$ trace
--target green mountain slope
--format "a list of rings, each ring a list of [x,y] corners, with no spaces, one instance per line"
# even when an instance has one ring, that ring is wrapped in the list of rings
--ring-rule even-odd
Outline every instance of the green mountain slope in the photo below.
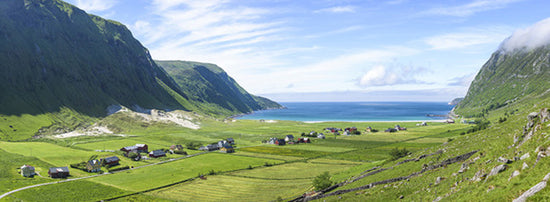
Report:
[[[0,120],[0,140],[19,140],[29,138],[39,131],[64,132],[88,125],[107,115],[107,107],[111,105],[122,105],[132,109],[155,109],[192,111],[220,117],[280,106],[272,101],[250,95],[220,69],[210,68],[200,69],[190,77],[190,85],[178,83],[153,61],[148,51],[132,34],[125,26],[117,22],[90,15],[74,6],[59,0],[10,0],[0,2]],[[192,76],[199,76],[195,80]]]
[[[528,95],[541,95],[549,92],[550,86],[550,51],[550,47],[546,46],[531,50],[519,50],[511,52],[507,52],[503,50],[499,50],[492,54],[491,58],[483,66],[473,81],[465,98],[457,107],[456,111],[464,115],[471,116],[479,116],[488,111],[519,100]]]
[[[0,2],[0,62],[0,93],[5,96],[0,97],[0,113],[5,114],[37,114],[58,111],[60,107],[65,106],[83,113],[94,116],[104,115],[106,106],[113,104],[120,104],[131,107],[138,105],[145,108],[167,108],[186,109],[164,90],[158,81],[162,82],[175,91],[180,91],[171,79],[152,60],[146,48],[141,45],[124,25],[95,16],[89,15],[80,9],[58,0],[14,0]]]
[[[268,99],[250,94],[245,90],[232,78],[222,69],[216,65],[204,63],[183,61],[156,61],[156,63],[164,69],[176,82],[182,91],[191,99],[201,104],[201,109],[213,113],[220,112],[219,108],[225,109],[233,113],[237,113],[250,112],[256,110],[275,108],[279,108],[282,106]],[[211,104],[217,105],[213,108]]]

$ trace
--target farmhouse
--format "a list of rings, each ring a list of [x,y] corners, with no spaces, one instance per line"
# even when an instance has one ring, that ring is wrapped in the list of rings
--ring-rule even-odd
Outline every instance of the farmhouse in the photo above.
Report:
[[[156,158],[166,156],[166,153],[162,150],[153,150],[155,151],[151,151],[149,154],[149,158],[150,157]]]
[[[99,172],[101,170],[101,166],[102,164],[100,160],[94,159],[95,160],[91,160],[86,163],[86,168],[88,172]]]
[[[216,144],[208,144],[210,145],[203,146],[199,148],[199,150],[206,151],[211,151],[219,149],[218,145]]]
[[[278,139],[275,141],[275,145],[279,145],[280,146],[285,145],[285,139]]]
[[[20,168],[21,174],[24,177],[30,177],[36,174],[35,172],[35,168],[32,166],[28,165],[24,165]]]
[[[129,146],[121,148],[120,150],[126,152],[126,156],[129,152],[144,153],[148,153],[148,146],[145,144],[137,144],[133,146]]]
[[[183,146],[181,145],[172,145],[171,147],[170,145],[170,150],[174,151],[179,150],[183,150]]]
[[[284,140],[288,142],[293,141],[294,141],[294,136],[292,135],[286,135],[286,136]]]
[[[49,169],[48,174],[51,178],[65,178],[69,176],[69,171],[68,167],[53,167]]]
[[[317,136],[317,138],[321,139],[325,139],[325,135],[323,133],[319,133]]]
[[[226,145],[220,148],[220,152],[225,153],[232,153],[234,152],[234,148],[230,145]]]
[[[393,132],[397,132],[397,129],[393,128],[389,128],[384,131],[386,132],[391,132],[389,133]]]
[[[119,165],[119,161],[120,159],[116,156],[111,156],[113,157],[109,157],[102,159],[102,164],[105,166],[112,166]]]
[[[300,143],[311,143],[310,139],[307,137],[303,138],[299,138],[298,141]]]
[[[394,129],[398,131],[404,130],[408,130],[406,128],[399,126],[401,125],[396,125]]]
[[[372,132],[372,127],[369,126],[366,128],[366,132]]]
[[[231,145],[227,142],[229,141],[223,140],[222,140],[218,142],[217,145],[218,148],[224,147],[226,145]]]
[[[274,137],[271,137],[268,142],[270,144],[276,144],[276,143],[278,139]]]

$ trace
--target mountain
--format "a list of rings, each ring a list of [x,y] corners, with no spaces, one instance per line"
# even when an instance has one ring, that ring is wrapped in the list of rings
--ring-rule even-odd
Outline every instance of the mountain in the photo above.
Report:
[[[177,102],[164,88],[168,88],[183,95],[170,77],[154,63],[147,49],[136,40],[125,26],[117,22],[103,19],[97,16],[90,15],[72,5],[56,0],[12,0],[0,2],[0,72],[0,93],[7,96],[0,97],[0,114],[37,114],[56,111],[61,107],[67,107],[92,116],[104,116],[106,107],[113,104],[119,104],[131,107],[138,106],[146,108],[171,109],[185,109],[189,107]]]
[[[483,66],[471,84],[467,94],[462,102],[457,106],[456,112],[471,116],[480,116],[489,111],[517,101],[529,95],[535,95],[539,96],[550,92],[550,52],[550,46],[542,46],[532,49],[516,49],[511,51],[501,48],[495,52]]]
[[[107,108],[112,105],[122,105],[133,110],[152,109],[191,111],[221,117],[279,106],[275,102],[249,94],[243,89],[221,69],[212,67],[204,68],[195,68],[184,73],[196,71],[193,76],[178,75],[178,83],[162,68],[157,65],[151,57],[148,50],[140,43],[124,25],[118,22],[91,15],[78,8],[60,0],[10,0],[0,2],[0,96],[0,135],[0,139],[14,140],[27,138],[39,131],[50,131],[63,132],[91,124],[107,115]],[[187,78],[191,83],[186,84],[180,78]]]
[[[456,105],[461,102],[464,98],[456,98],[454,99],[450,102],[447,104],[452,105]]]
[[[214,113],[218,111],[222,108],[233,113],[251,112],[257,110],[283,107],[281,105],[268,99],[250,94],[244,89],[221,68],[214,64],[184,61],[156,61],[156,63],[166,71],[176,82],[180,88],[190,99],[199,103],[203,103],[200,107],[203,111],[207,111]],[[206,106],[214,104],[214,108]]]

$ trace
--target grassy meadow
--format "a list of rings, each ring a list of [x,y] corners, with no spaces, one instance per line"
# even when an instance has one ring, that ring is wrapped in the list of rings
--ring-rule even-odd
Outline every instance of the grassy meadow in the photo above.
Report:
[[[343,181],[368,169],[388,162],[390,149],[405,148],[414,153],[421,151],[428,147],[436,146],[455,138],[473,126],[461,124],[427,123],[430,126],[416,126],[414,122],[395,123],[381,122],[365,123],[355,122],[351,123],[341,122],[310,123],[287,121],[278,121],[273,123],[250,120],[240,120],[224,122],[203,118],[201,122],[201,128],[197,130],[183,128],[168,124],[151,124],[147,126],[137,125],[130,119],[118,120],[119,127],[124,136],[110,136],[76,137],[61,139],[46,138],[42,141],[22,142],[0,142],[0,151],[11,157],[18,156],[18,160],[0,159],[0,161],[11,163],[3,166],[9,169],[0,173],[2,177],[9,180],[0,182],[0,188],[6,191],[34,184],[56,181],[47,177],[24,178],[17,174],[17,168],[26,163],[35,165],[40,173],[45,174],[50,166],[63,166],[87,160],[92,155],[103,157],[117,155],[121,160],[121,166],[137,167],[181,157],[181,155],[173,154],[157,159],[133,161],[115,152],[99,152],[95,150],[118,150],[122,147],[142,143],[147,144],[150,150],[165,149],[175,144],[185,145],[189,142],[207,144],[231,137],[236,140],[236,152],[232,154],[224,154],[214,151],[196,156],[168,162],[80,180],[24,190],[11,195],[4,200],[34,200],[32,195],[38,192],[54,192],[61,189],[74,193],[86,190],[81,187],[91,186],[98,187],[93,198],[87,195],[67,197],[63,194],[46,196],[53,200],[68,200],[91,201],[105,199],[148,201],[153,200],[209,200],[216,201],[223,200],[236,201],[249,199],[257,201],[270,201],[278,198],[289,199],[313,190],[312,181],[316,176],[326,171],[330,173],[334,182]],[[311,138],[313,143],[279,146],[260,143],[272,137],[282,138],[290,134],[299,139],[301,133],[308,133],[312,131],[324,132],[328,139]],[[361,135],[335,136],[322,130],[327,127],[357,127],[362,133]],[[409,130],[392,133],[378,132],[365,133],[365,128],[369,126],[382,131],[397,124],[405,127]],[[72,168],[70,178],[95,175]],[[196,154],[202,151],[184,149],[189,154]],[[199,175],[207,176],[206,180],[197,179]],[[228,191],[232,192],[234,196],[226,196]]]

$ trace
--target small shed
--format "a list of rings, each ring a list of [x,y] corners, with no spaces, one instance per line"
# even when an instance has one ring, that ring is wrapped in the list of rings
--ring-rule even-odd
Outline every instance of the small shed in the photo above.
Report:
[[[174,151],[179,150],[183,150],[183,146],[181,145],[173,145],[169,148]]]
[[[150,157],[156,158],[166,156],[166,153],[162,150],[153,150],[155,151],[151,151],[149,154],[149,158]]]
[[[35,168],[32,166],[28,165],[24,165],[20,168],[21,174],[24,177],[30,177],[36,174],[35,172]]]
[[[119,163],[120,159],[116,156],[111,156],[113,157],[107,157],[103,159],[102,160],[102,164],[105,166],[112,166],[119,165]]]
[[[288,142],[290,141],[294,141],[294,136],[292,135],[286,135],[285,139],[284,140]]]
[[[234,152],[234,148],[230,145],[226,145],[220,148],[220,152],[225,153],[232,153]]]
[[[366,128],[366,132],[372,132],[372,128],[373,127],[369,126]]]
[[[319,133],[317,136],[317,138],[321,139],[325,139],[325,135],[323,133]]]
[[[275,141],[275,145],[279,145],[280,146],[285,145],[285,139],[278,139]]]
[[[235,143],[235,140],[231,137],[229,138],[227,138],[227,142],[232,145],[236,144]]]
[[[101,166],[102,164],[100,160],[94,159],[95,160],[91,160],[86,163],[86,168],[88,172],[97,172],[101,171]]]
[[[65,178],[69,176],[70,175],[68,167],[53,167],[49,169],[48,174],[51,178]]]

